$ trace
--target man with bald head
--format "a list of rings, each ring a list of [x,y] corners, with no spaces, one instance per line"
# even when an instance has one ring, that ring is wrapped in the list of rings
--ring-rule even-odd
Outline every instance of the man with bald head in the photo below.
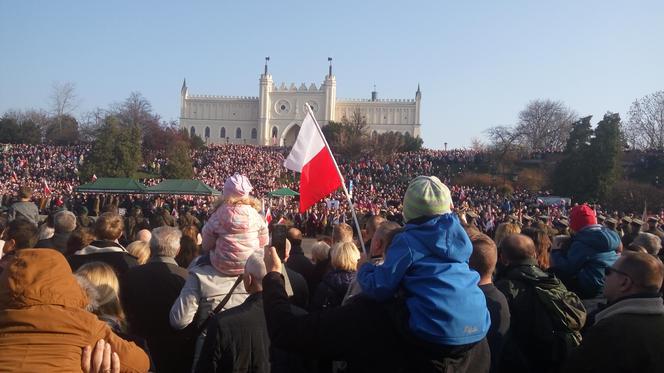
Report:
[[[529,372],[558,372],[568,353],[565,342],[556,337],[564,332],[566,336],[570,331],[556,327],[567,320],[546,305],[555,303],[554,295],[565,295],[565,306],[573,308],[575,312],[572,316],[579,316],[579,321],[572,332],[578,333],[585,320],[585,310],[579,298],[571,292],[554,276],[543,271],[538,267],[535,244],[530,237],[520,234],[514,234],[501,239],[499,251],[499,259],[505,267],[501,272],[495,286],[506,296],[511,316],[510,323],[510,338],[505,347],[501,364],[502,371]],[[544,301],[542,297],[549,298]]]
[[[302,275],[308,284],[310,284],[312,280],[312,275],[314,270],[314,266],[311,260],[305,256],[301,245],[302,245],[303,236],[301,231],[296,228],[289,228],[287,232],[287,238],[291,244],[291,248],[290,253],[286,262],[286,267]]]
[[[608,301],[608,305],[596,314],[594,323],[584,336],[582,345],[570,356],[565,372],[664,372],[664,354],[662,350],[664,343],[664,306],[659,290],[664,279],[664,264],[656,257],[647,253],[625,252],[606,272],[604,294]]]

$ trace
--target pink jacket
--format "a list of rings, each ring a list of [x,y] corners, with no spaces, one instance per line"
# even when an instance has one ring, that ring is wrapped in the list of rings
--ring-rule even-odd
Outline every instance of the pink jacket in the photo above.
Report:
[[[255,250],[268,244],[269,237],[267,225],[264,219],[252,206],[244,204],[237,204],[231,205],[223,204],[214,212],[202,230],[202,245],[205,250],[209,250],[212,265],[221,273],[231,276],[236,276],[243,273],[246,260]]]

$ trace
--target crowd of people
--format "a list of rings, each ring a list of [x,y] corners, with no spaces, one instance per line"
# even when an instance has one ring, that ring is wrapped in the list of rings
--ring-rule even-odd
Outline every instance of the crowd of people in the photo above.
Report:
[[[114,195],[85,195],[76,193],[77,171],[89,150],[84,147],[10,146],[1,153],[3,191],[0,227],[0,371],[177,372],[657,372],[664,370],[664,358],[658,348],[664,344],[663,263],[664,219],[660,213],[642,214],[604,210],[598,205],[572,204],[565,200],[544,201],[543,193],[517,191],[506,197],[489,187],[447,185],[448,168],[462,169],[483,155],[473,151],[426,151],[396,155],[383,163],[370,158],[340,163],[358,213],[360,230],[354,228],[345,196],[333,194],[301,215],[293,198],[266,203],[265,193],[285,185],[299,190],[296,178],[281,167],[286,150],[241,146],[216,146],[193,153],[196,176],[222,192],[221,197]],[[146,167],[155,172],[166,161],[157,155]]]

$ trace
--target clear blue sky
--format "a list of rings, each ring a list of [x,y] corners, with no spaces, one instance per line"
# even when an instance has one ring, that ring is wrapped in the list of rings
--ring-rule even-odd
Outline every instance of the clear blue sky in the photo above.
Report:
[[[412,98],[419,82],[423,93],[421,121],[425,146],[432,148],[468,146],[474,137],[484,138],[484,129],[496,125],[512,125],[527,101],[541,97],[561,100],[582,115],[592,114],[595,122],[608,110],[625,114],[633,100],[664,88],[664,1],[310,1],[55,1],[1,0],[0,5],[0,113],[10,109],[48,108],[52,82],[75,82],[81,102],[76,114],[123,100],[133,91],[141,92],[165,120],[179,118],[179,90],[185,76],[192,93],[256,96],[264,56],[271,56],[270,69],[275,82],[320,83],[326,73],[328,56],[333,56],[338,98],[369,98],[374,82],[381,98]]]

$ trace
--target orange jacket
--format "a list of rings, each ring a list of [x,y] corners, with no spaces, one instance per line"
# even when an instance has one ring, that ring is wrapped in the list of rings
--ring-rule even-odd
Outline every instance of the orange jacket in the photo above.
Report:
[[[23,249],[17,251],[15,257],[0,276],[0,372],[81,372],[81,358],[82,348],[88,345],[93,346],[100,338],[110,343],[113,351],[117,352],[121,361],[121,372],[147,372],[149,365],[148,357],[138,346],[115,335],[107,325],[85,309],[88,302],[85,294],[72,274],[70,267],[65,258],[58,251],[49,249]]]

